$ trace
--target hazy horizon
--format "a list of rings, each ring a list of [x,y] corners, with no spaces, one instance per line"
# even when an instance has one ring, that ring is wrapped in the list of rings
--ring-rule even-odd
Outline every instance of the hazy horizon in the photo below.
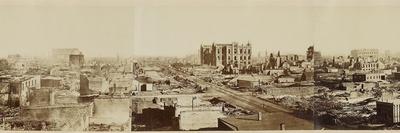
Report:
[[[239,0],[199,1],[194,0],[182,1],[178,0],[150,1],[136,0],[132,1],[120,0],[113,1],[105,0],[45,0],[41,1],[19,0],[3,0],[0,5],[0,46],[0,56],[6,56],[10,54],[16,54],[36,56],[45,56],[50,54],[52,48],[78,48],[88,56],[162,56],[182,57],[188,55],[197,53],[201,44],[238,42],[243,43],[252,42],[253,50],[253,56],[257,56],[260,51],[262,56],[267,49],[267,53],[280,51],[284,53],[305,54],[307,48],[312,45],[324,55],[349,55],[351,49],[364,48],[377,48],[381,51],[390,50],[394,53],[400,52],[391,48],[400,44],[398,37],[400,33],[400,2],[392,0],[365,0],[361,2],[357,0],[328,0],[324,1],[312,0],[302,0],[294,2],[290,0],[282,0],[278,1],[270,0],[261,1],[257,0],[251,0],[243,1]]]

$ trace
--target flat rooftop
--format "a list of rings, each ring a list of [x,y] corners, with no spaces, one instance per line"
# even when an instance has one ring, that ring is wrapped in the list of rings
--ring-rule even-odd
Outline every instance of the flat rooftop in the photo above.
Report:
[[[257,121],[258,115],[242,116],[234,118],[235,117],[220,118],[220,120],[224,123],[232,126],[238,128],[236,129],[240,131],[253,130],[280,130],[280,125],[281,123],[285,123],[285,129],[288,130],[313,130],[314,128],[314,123],[300,118],[295,117],[289,114],[281,112],[277,112],[279,113],[263,113],[262,115],[262,119],[261,121]]]

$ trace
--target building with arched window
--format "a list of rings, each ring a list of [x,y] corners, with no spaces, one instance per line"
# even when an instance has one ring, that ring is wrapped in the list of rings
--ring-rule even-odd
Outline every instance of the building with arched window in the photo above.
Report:
[[[236,42],[226,44],[218,43],[214,43],[210,45],[201,45],[200,50],[200,56],[201,64],[203,64],[213,66],[234,66],[233,69],[238,72],[241,68],[248,66],[251,64],[251,45],[250,43],[244,44],[240,44]]]

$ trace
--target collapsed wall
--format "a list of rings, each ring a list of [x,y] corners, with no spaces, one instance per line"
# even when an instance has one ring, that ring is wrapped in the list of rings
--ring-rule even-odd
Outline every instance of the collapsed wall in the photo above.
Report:
[[[41,106],[31,106],[23,107],[21,113],[21,117],[24,118],[33,120],[37,121],[41,121],[52,122],[56,123],[56,128],[62,131],[88,131],[89,125],[89,118],[92,114],[93,104],[75,104],[71,105],[63,105]]]
[[[131,129],[131,99],[127,97],[113,97],[106,96],[102,97],[96,98],[94,100],[94,110],[93,115],[90,119],[90,124],[96,125],[97,124],[103,124],[110,125],[116,127],[118,127],[118,130],[125,131],[130,131]]]

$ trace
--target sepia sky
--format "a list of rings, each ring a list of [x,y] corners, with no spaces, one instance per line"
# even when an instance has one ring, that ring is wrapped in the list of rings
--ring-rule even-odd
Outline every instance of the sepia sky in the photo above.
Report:
[[[324,55],[336,55],[343,54],[348,55],[351,49],[358,48],[377,48],[399,52],[400,18],[400,1],[392,0],[244,0],[129,0],[35,0],[2,0],[0,4],[0,56],[17,53],[33,55],[47,56],[52,48],[77,47],[89,56],[122,56],[139,55],[162,56],[182,56],[197,53],[200,44],[223,43],[229,43],[233,41],[244,43],[248,41],[253,44],[254,55],[262,51],[275,52],[305,54],[306,47],[313,45]]]
[[[16,2],[11,1],[0,4],[0,56],[5,56],[9,54],[20,54],[30,56],[46,56],[51,55],[51,48],[79,48],[86,56],[117,56],[118,53],[121,56],[128,56],[133,54],[134,32],[134,14],[132,6],[124,6],[123,4],[103,3],[85,0],[79,1],[74,0],[68,1],[57,0],[53,1],[47,0],[16,0]]]

